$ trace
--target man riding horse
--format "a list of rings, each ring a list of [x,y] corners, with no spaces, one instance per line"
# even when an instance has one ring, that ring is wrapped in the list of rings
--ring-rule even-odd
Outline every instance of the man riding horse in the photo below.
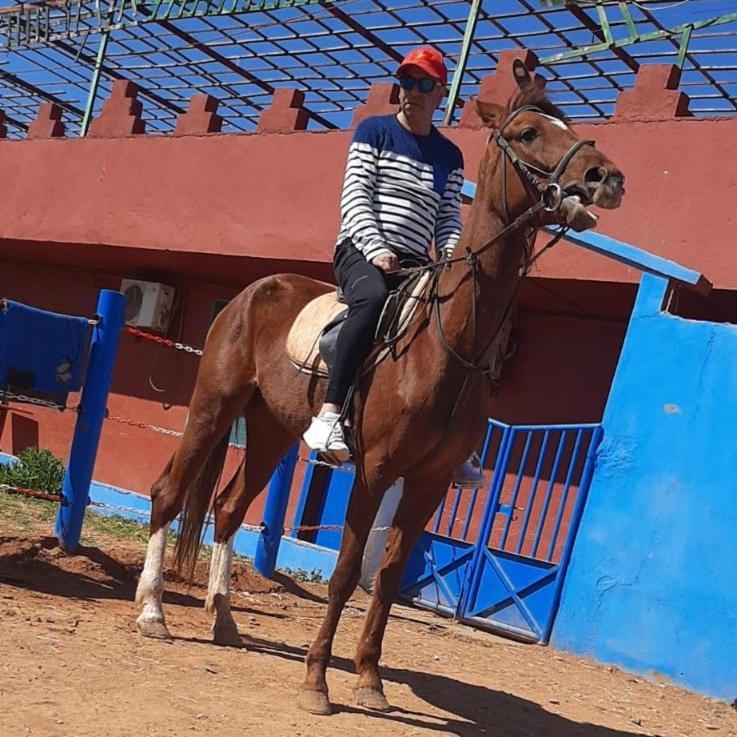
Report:
[[[341,201],[342,222],[333,258],[336,276],[349,310],[337,340],[336,352],[324,403],[302,438],[309,447],[343,461],[351,457],[342,426],[344,405],[359,368],[371,349],[373,338],[389,290],[396,288],[403,280],[392,272],[404,267],[426,265],[430,260],[430,249],[434,240],[436,258],[450,258],[463,230],[460,212],[461,189],[464,180],[463,157],[459,148],[432,126],[433,115],[446,93],[447,71],[442,54],[432,47],[420,47],[408,53],[398,68],[400,107],[399,114],[366,118],[356,129],[348,155]],[[478,488],[483,482],[483,474],[474,452],[453,474],[454,485]]]
[[[624,195],[624,175],[592,140],[580,139],[519,61],[513,68],[519,91],[506,105],[476,99],[472,105],[489,132],[478,170],[476,195],[459,239],[456,231],[461,155],[430,126],[430,114],[439,101],[445,81],[442,57],[426,50],[400,67],[402,109],[399,117],[379,118],[358,129],[354,152],[357,184],[373,179],[374,191],[366,206],[366,237],[355,221],[345,223],[352,251],[342,237],[336,253],[337,271],[347,290],[377,306],[383,299],[387,276],[406,256],[424,262],[432,236],[438,249],[447,250],[458,240],[457,253],[433,271],[433,288],[394,344],[391,358],[378,363],[356,381],[352,419],[356,470],[325,613],[305,658],[305,678],[298,691],[298,705],[314,714],[331,713],[327,676],[336,630],[345,605],[360,580],[363,552],[385,493],[401,476],[404,490],[394,513],[356,653],[355,703],[371,709],[388,709],[379,668],[386,625],[411,551],[449,488],[453,472],[477,445],[487,427],[490,381],[504,324],[515,304],[521,283],[536,258],[535,233],[545,224],[584,229],[597,221],[589,206],[617,209]],[[261,493],[277,464],[323,407],[337,414],[342,395],[325,396],[326,384],[322,374],[297,370],[287,344],[295,323],[311,301],[326,297],[334,302],[334,286],[296,274],[273,274],[249,284],[216,318],[207,336],[182,440],[151,490],[152,512],[146,560],[137,590],[139,632],[148,637],[170,638],[162,603],[167,531],[180,514],[175,560],[180,569],[193,570],[214,491],[223,470],[231,425],[238,416],[244,416],[249,433],[244,460],[214,502],[214,538],[206,607],[213,615],[213,641],[237,646],[242,640],[229,603],[234,538],[252,501]],[[351,341],[364,351],[371,338],[353,326],[334,388],[349,385],[359,360]],[[373,273],[373,298],[362,292]],[[349,191],[342,205],[351,211],[352,199]]]

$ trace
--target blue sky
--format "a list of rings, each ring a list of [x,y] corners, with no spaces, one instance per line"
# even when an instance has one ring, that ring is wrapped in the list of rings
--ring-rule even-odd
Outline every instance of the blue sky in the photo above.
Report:
[[[325,8],[317,5],[204,19],[181,20],[172,24],[204,44],[211,56],[156,23],[113,32],[106,63],[153,94],[141,97],[150,131],[170,131],[177,111],[196,92],[209,92],[220,99],[227,130],[249,130],[255,126],[259,110],[269,103],[270,92],[259,87],[248,74],[272,87],[296,86],[306,91],[308,108],[339,127],[348,127],[353,109],[364,100],[370,82],[388,81],[397,65],[386,47],[401,55],[416,44],[431,42],[446,52],[452,69],[460,53],[463,30],[470,3],[462,0],[338,0],[334,7],[369,30],[380,43],[378,48]],[[559,6],[545,9],[535,0],[485,0],[461,93],[464,98],[477,92],[480,79],[493,71],[499,51],[524,45],[544,57],[598,40],[570,13]],[[98,36],[70,38],[67,50],[41,45],[15,51],[0,50],[0,107],[22,124],[33,118],[40,98],[2,79],[2,71],[11,73],[61,99],[78,110],[84,108],[91,68],[74,54],[95,55]],[[608,50],[592,56],[542,68],[552,95],[573,118],[594,118],[610,115],[618,92],[634,84],[634,72]],[[681,87],[692,96],[692,110],[698,112],[735,112],[731,98],[737,97],[737,22],[696,32],[690,46],[693,52],[684,69]],[[737,0],[689,0],[685,2],[629,3],[640,33],[655,30],[644,16],[649,10],[666,28],[737,12]],[[675,60],[676,49],[669,41],[657,41],[629,47],[628,52],[642,63]],[[616,4],[606,8],[616,39],[628,33]],[[103,73],[101,99],[105,98],[112,79]],[[242,74],[211,58],[212,54],[230,61]],[[71,129],[78,124],[78,114],[67,114]],[[0,0],[0,8],[13,4],[8,0]],[[10,127],[11,135],[22,135],[22,131]],[[323,127],[312,120],[310,127]]]

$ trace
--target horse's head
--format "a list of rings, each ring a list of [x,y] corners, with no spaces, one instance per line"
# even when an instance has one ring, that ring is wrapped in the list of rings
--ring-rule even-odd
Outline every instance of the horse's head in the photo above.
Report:
[[[567,223],[580,230],[595,224],[596,218],[582,208],[592,204],[609,209],[618,208],[624,193],[624,176],[617,166],[595,147],[593,141],[579,139],[569,127],[562,112],[546,98],[541,89],[533,85],[528,72],[520,61],[514,63],[514,72],[520,91],[507,108],[474,99],[475,109],[486,126],[492,129],[479,178],[498,176],[504,217],[517,216],[544,198],[546,215],[539,222]],[[485,162],[490,164],[501,156],[500,166],[484,166]]]

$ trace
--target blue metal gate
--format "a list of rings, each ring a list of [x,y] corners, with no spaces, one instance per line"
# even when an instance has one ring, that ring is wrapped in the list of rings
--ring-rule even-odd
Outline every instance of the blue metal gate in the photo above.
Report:
[[[535,426],[511,426],[490,419],[482,451],[482,461],[493,470],[488,488],[469,491],[452,489],[438,510],[431,529],[426,531],[410,557],[399,596],[421,606],[528,641],[548,642],[565,573],[590,482],[602,430],[599,424]]]

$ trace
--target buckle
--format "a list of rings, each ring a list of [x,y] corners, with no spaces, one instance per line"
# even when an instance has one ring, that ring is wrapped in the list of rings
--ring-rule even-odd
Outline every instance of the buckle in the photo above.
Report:
[[[559,184],[555,183],[550,183],[542,190],[542,198],[541,196],[544,211],[552,212],[558,210],[561,205],[563,197],[563,193]]]

